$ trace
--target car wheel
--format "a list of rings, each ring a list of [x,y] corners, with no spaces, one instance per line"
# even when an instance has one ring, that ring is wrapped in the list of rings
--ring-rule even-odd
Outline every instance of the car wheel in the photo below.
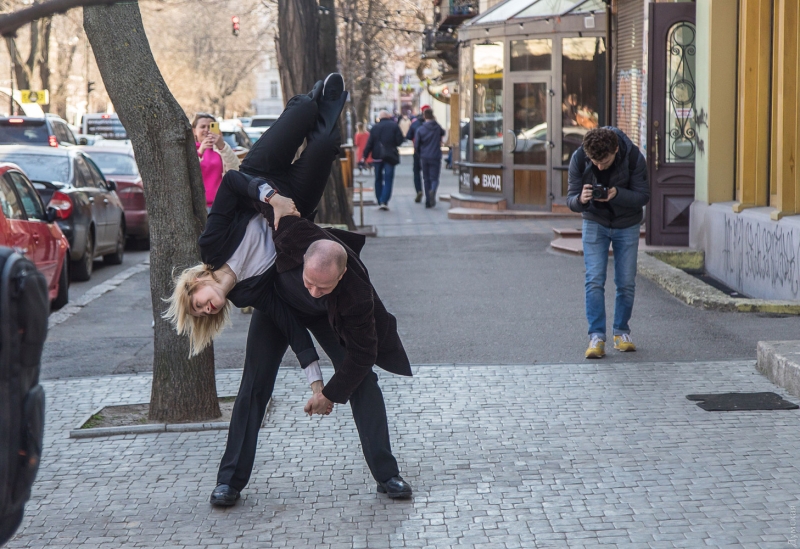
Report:
[[[118,233],[115,252],[114,253],[103,256],[105,263],[111,265],[118,265],[123,262],[126,239],[124,226],[121,223],[118,229]]]
[[[87,232],[86,246],[83,256],[72,264],[72,279],[78,281],[88,281],[90,278],[93,270],[94,252],[94,239],[90,228]]]
[[[64,307],[69,302],[69,271],[67,258],[65,257],[59,279],[59,283],[57,296],[51,304],[51,310],[56,311]]]

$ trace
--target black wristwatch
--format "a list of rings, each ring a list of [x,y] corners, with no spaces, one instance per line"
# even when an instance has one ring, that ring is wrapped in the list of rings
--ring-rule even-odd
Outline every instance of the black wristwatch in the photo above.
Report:
[[[264,198],[264,202],[268,204],[273,196],[277,194],[277,191],[273,188],[271,188],[267,193]]]

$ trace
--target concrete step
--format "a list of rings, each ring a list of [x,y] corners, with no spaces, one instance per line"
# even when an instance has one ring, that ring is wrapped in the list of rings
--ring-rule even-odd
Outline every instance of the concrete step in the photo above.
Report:
[[[571,212],[566,214],[543,211],[505,210],[494,210],[460,207],[452,207],[448,212],[448,219],[473,220],[520,220],[531,219],[580,217],[580,215]]]
[[[462,208],[486,210],[497,211],[507,210],[507,200],[502,197],[488,197],[464,195],[459,193],[452,193],[450,197],[451,208]]]

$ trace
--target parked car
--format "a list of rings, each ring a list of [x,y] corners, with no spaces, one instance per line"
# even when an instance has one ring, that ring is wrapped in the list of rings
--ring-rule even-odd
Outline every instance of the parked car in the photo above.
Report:
[[[101,135],[107,140],[127,140],[128,136],[125,129],[116,113],[90,113],[82,115],[82,134],[88,134]]]
[[[69,273],[68,265],[69,242],[55,221],[55,210],[46,210],[44,204],[26,175],[18,166],[10,163],[0,163],[0,245],[13,248],[27,256],[44,275],[48,284],[48,291],[52,310],[58,310],[68,303]]]
[[[107,180],[93,161],[78,147],[50,148],[26,146],[1,146],[0,151],[0,162],[12,162],[22,168],[28,175],[43,202],[56,210],[56,221],[69,242],[72,280],[87,281],[91,276],[94,258],[101,255],[107,264],[119,264],[123,261],[126,233],[126,222],[123,206],[115,191],[116,183],[112,180]]]
[[[251,118],[250,125],[243,129],[254,144],[263,133],[268,130],[271,125],[278,119],[279,115],[256,115]]]
[[[149,240],[149,220],[144,199],[143,182],[136,163],[132,148],[123,146],[113,147],[104,143],[104,146],[94,147],[81,147],[91,158],[100,169],[104,176],[116,182],[116,192],[122,202],[125,212],[126,233],[129,239],[135,239],[143,244]]]
[[[57,147],[61,145],[68,146],[77,144],[75,137],[65,121],[56,115],[47,114],[43,117],[32,117],[22,116],[0,117],[0,145],[35,145]]]
[[[93,146],[106,139],[100,135],[90,134],[76,133],[75,135],[78,145],[86,145]]]
[[[252,147],[253,143],[243,128],[238,124],[231,121],[222,121],[219,127],[224,139],[241,160]]]

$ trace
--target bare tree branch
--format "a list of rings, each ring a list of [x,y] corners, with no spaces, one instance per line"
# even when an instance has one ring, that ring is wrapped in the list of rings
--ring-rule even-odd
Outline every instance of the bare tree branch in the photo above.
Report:
[[[31,7],[0,16],[0,35],[5,37],[14,36],[19,28],[29,23],[52,15],[58,13],[63,13],[70,9],[77,7],[99,5],[110,5],[124,0],[51,0],[47,2],[32,5]]]

